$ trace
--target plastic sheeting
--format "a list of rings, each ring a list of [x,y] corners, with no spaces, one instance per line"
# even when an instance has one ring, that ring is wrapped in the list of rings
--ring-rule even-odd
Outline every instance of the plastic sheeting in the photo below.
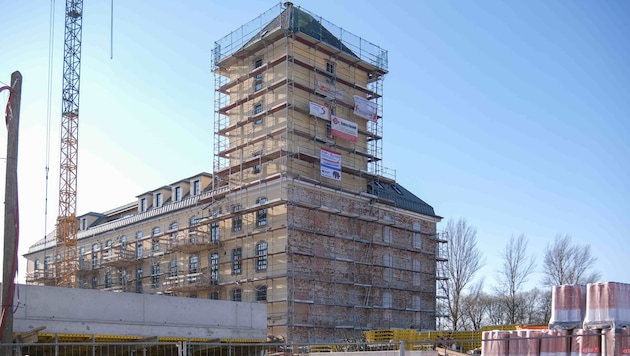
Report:
[[[569,350],[568,330],[544,330],[541,332],[540,351],[540,356],[567,356]]]
[[[598,328],[604,325],[617,326],[630,325],[630,284],[626,284],[614,282],[604,282],[600,283],[593,283],[587,284],[586,303],[586,311],[584,321],[584,328]]]
[[[570,356],[600,356],[600,345],[601,341],[600,332],[596,330],[589,330],[577,329],[573,331],[573,336],[571,339],[571,349]]]
[[[561,285],[552,287],[552,309],[549,324],[549,329],[568,329],[581,328],[585,313],[586,305],[586,286],[582,285]]]

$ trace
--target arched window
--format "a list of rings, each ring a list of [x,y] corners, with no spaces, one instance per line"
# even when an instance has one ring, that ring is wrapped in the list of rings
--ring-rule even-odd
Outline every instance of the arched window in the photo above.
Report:
[[[152,250],[155,251],[159,251],[160,247],[160,243],[159,239],[160,229],[159,227],[154,227],[152,230],[152,238],[151,236],[152,244]]]
[[[171,239],[176,239],[178,234],[178,231],[177,231],[179,228],[178,222],[172,222],[169,226],[169,231],[171,231],[170,235],[171,237]]]

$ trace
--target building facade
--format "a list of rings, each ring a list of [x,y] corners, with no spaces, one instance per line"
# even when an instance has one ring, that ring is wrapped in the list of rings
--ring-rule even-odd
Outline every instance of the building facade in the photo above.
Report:
[[[139,195],[134,203],[102,214],[90,213],[80,217],[78,287],[130,292],[266,303],[268,334],[296,342],[311,342],[359,339],[364,330],[394,328],[435,329],[436,297],[440,245],[445,242],[438,237],[436,226],[441,219],[432,207],[398,184],[392,171],[382,167],[382,81],[388,70],[386,51],[288,2],[273,8],[215,43],[212,62],[215,75],[214,158],[213,174],[203,173]],[[27,283],[54,285],[55,271],[55,243],[53,235],[29,249]]]

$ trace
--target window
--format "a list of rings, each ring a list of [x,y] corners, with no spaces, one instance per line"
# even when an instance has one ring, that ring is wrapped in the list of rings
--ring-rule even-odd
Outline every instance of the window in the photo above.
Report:
[[[391,267],[393,266],[393,257],[388,254],[384,254],[383,257],[383,263],[384,267],[383,272],[383,277],[386,281],[390,281],[392,280],[393,272]]]
[[[81,225],[80,229],[82,230],[86,230],[87,228],[87,218],[81,218]]]
[[[199,271],[199,257],[196,255],[191,255],[189,258],[189,283],[193,283],[197,281],[197,275]]]
[[[268,261],[267,254],[268,252],[267,247],[267,243],[264,241],[260,242],[256,245],[256,270],[258,271],[265,270],[267,269]]]
[[[40,261],[39,259],[35,259],[34,264],[34,274],[33,272],[34,278],[39,278],[40,276],[40,271],[39,273],[40,265]]]
[[[255,75],[253,85],[254,92],[262,89],[263,85],[263,75],[264,74],[260,73]],[[263,62],[262,58],[259,58],[255,60],[254,64],[254,68],[258,68],[262,66]]]
[[[188,231],[189,237],[189,241],[192,245],[193,244],[197,243],[197,239],[195,226],[197,225],[197,218],[196,216],[192,216],[189,220],[189,227]]]
[[[242,248],[239,247],[232,250],[232,274],[241,274],[242,262]]]
[[[219,256],[217,252],[211,254],[210,259],[210,281],[211,285],[217,285],[218,283],[219,271]]]
[[[162,205],[162,193],[156,193],[155,196],[155,207],[161,207]]]
[[[383,241],[386,243],[391,243],[392,241],[391,227],[389,226],[384,226],[383,229]]]
[[[267,286],[265,285],[260,286],[256,287],[255,291],[256,295],[256,301],[266,301],[267,299]]]
[[[172,277],[177,277],[178,275],[178,264],[177,259],[173,259],[170,261],[169,268],[169,276]]]
[[[333,62],[328,62],[327,60],[326,65],[326,71],[331,74],[335,74],[336,70],[336,64]]]
[[[413,286],[421,286],[422,282],[421,281],[421,263],[419,259],[413,259],[412,264],[412,271],[413,269],[412,276],[412,280]]]
[[[231,300],[234,301],[242,301],[242,290],[238,288],[231,290]]]
[[[143,272],[142,267],[137,267],[136,270],[135,290],[136,293],[141,293],[143,292],[142,285]]]
[[[267,208],[265,208],[257,210],[256,215],[256,226],[263,226],[267,225]],[[257,203],[261,205],[265,204],[267,202],[267,198],[265,197],[262,197],[258,198]]]
[[[121,246],[121,252],[120,254],[123,259],[127,258],[127,237],[124,235],[123,234],[120,238]]]
[[[396,184],[391,184],[391,187],[397,194],[402,195],[403,195],[402,191],[400,190]]]
[[[232,217],[232,230],[233,232],[237,232],[242,230],[242,215],[239,214]],[[241,210],[241,205],[235,205],[232,210],[234,214]]]
[[[181,190],[182,192],[181,186],[178,186],[174,188],[174,201],[180,201],[182,197],[181,194]]]
[[[412,309],[415,310],[421,310],[421,299],[419,295],[413,295],[412,298]]]
[[[51,257],[49,256],[45,256],[44,261],[44,276],[45,278],[49,278],[50,277],[49,275],[50,269]]]
[[[219,293],[217,292],[213,292],[209,294],[209,299],[214,300],[218,300],[219,298]]]
[[[159,251],[160,249],[160,239],[159,241],[160,228],[158,227],[154,227],[152,231],[152,250],[155,251]]]
[[[97,289],[98,287],[98,278],[97,276],[93,276],[91,282],[91,288],[93,289]]]
[[[111,272],[107,271],[105,275],[105,288],[112,288],[112,276]]]
[[[136,241],[137,239],[136,246],[136,258],[140,258],[143,256],[143,252],[142,250],[143,248],[141,238],[142,240],[143,235],[141,231],[138,231],[136,234]]]
[[[107,240],[105,244],[105,249],[103,258],[104,257],[108,259],[111,257],[111,253],[112,245],[113,244],[112,240]]]
[[[79,250],[79,266],[81,269],[85,268],[85,247],[80,247]]]
[[[86,282],[84,278],[82,277],[80,277],[78,281],[78,288],[83,289],[87,288],[86,287]]]
[[[145,212],[147,209],[147,199],[145,198],[141,198],[140,201],[140,212]]]
[[[412,241],[412,245],[414,248],[421,249],[422,245],[421,236],[422,226],[420,222],[414,222],[413,225],[413,230],[415,230],[415,232],[413,232]]]
[[[177,231],[179,228],[178,222],[172,222],[169,226],[169,230],[171,231],[170,236],[173,240],[177,239],[178,231]]]
[[[383,293],[383,302],[382,306],[385,308],[392,308],[393,303],[392,294],[388,292],[384,292],[386,293]]]
[[[98,244],[93,244],[92,249],[92,269],[96,269],[98,262],[98,256],[99,244],[97,243]]]
[[[390,309],[388,310],[384,310],[383,317],[384,320],[391,321],[392,319],[392,313],[391,309],[393,305],[392,293],[386,292],[384,293],[383,294],[383,308]]]
[[[328,121],[326,123],[326,136],[329,138],[333,138],[332,132],[331,123],[332,122]]]
[[[253,167],[253,173],[256,174],[260,173],[261,171],[261,164],[260,159],[257,164]],[[261,151],[253,153],[253,157],[260,157],[262,153],[263,152],[259,152]]]
[[[218,242],[219,240],[219,223],[218,221],[210,224],[210,228],[211,234],[210,233],[211,242]]]
[[[154,263],[151,267],[151,287],[153,288],[157,288],[159,287],[160,267],[158,263]]]
[[[194,180],[193,183],[193,188],[192,195],[196,195],[200,194],[201,191],[200,180]]]
[[[125,286],[127,282],[127,270],[125,269],[123,269],[120,271],[121,275],[120,284],[123,286]]]
[[[253,114],[254,116],[259,114],[262,113],[262,103],[259,103],[255,105],[254,106]],[[260,124],[261,124],[263,120],[263,116],[261,114],[261,117],[257,118],[254,122],[255,125]]]

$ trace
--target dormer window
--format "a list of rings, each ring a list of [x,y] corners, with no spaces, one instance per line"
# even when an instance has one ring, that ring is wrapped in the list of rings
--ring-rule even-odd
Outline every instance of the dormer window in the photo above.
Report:
[[[180,201],[182,197],[182,190],[181,186],[178,186],[174,188],[174,201]]]
[[[147,199],[145,198],[141,198],[140,201],[140,212],[145,212],[147,209]]]
[[[87,228],[87,218],[81,218],[80,223],[80,230],[86,230]]]
[[[193,184],[192,195],[199,195],[201,190],[200,181],[201,180],[196,180],[192,182],[194,183]]]
[[[155,207],[161,207],[163,202],[162,195],[162,193],[156,193],[155,196]]]

